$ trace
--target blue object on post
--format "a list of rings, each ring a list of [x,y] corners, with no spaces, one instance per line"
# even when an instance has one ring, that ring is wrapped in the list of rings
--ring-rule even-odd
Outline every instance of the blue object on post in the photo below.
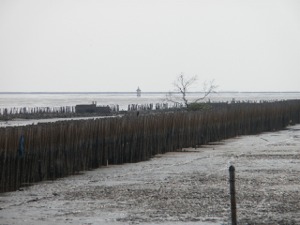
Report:
[[[21,135],[19,140],[18,151],[18,156],[22,158],[24,156],[25,152],[25,140],[24,135]]]

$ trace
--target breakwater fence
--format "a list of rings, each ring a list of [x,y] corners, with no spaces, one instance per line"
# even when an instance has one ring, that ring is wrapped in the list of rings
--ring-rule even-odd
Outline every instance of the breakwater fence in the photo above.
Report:
[[[147,111],[160,110],[164,110],[173,109],[171,110],[177,109],[181,109],[183,108],[183,104],[177,103],[173,103],[171,104],[166,102],[164,103],[159,103],[137,104],[130,104],[129,103],[127,112],[136,111]]]
[[[27,118],[27,117],[31,118],[35,116],[38,118],[49,117],[54,117],[52,116],[58,117],[75,116],[80,113],[76,112],[76,106],[60,106],[58,107],[18,107],[4,108],[0,108],[0,120],[5,120],[18,117],[23,118]],[[119,111],[119,105],[110,105],[108,106],[104,106],[109,108],[111,113],[118,113]]]
[[[183,148],[200,146],[208,143],[242,135],[254,134],[266,131],[280,130],[292,123],[300,123],[300,100],[291,100],[287,101],[256,104],[249,103],[227,104],[214,110],[196,111],[185,112],[179,111],[161,113],[138,116],[134,114],[118,117],[84,120],[63,121],[18,127],[12,127],[0,128],[0,192],[13,191],[23,186],[46,180],[50,180],[78,173],[78,172],[112,164],[132,163],[150,159],[153,155],[174,151],[179,151]]]
[[[13,115],[40,114],[53,114],[76,113],[76,106],[60,106],[58,107],[16,107],[4,108],[0,108],[0,117],[3,116]],[[179,103],[170,104],[168,103],[150,103],[146,104],[129,104],[127,108],[128,111],[136,111],[163,110],[170,109],[183,108],[183,105]],[[120,112],[119,105],[115,104],[117,105],[110,105],[105,107],[109,107],[112,112]]]
[[[4,108],[0,108],[0,119],[9,116],[27,115],[42,114],[76,114],[76,106],[61,106],[57,107],[18,107]],[[183,108],[183,105],[178,103],[171,104],[167,103],[151,103],[147,104],[129,104],[127,108],[129,112],[132,111],[142,111],[161,110],[174,109],[179,108]],[[120,112],[119,105],[114,105],[104,106],[110,108],[111,112],[116,113]]]
[[[0,108],[0,115],[7,115],[22,114],[26,114],[45,113],[75,113],[75,106],[62,106],[60,107],[18,107],[4,108]]]
[[[185,104],[178,102],[162,102],[160,103],[156,103],[136,104],[129,104],[127,108],[127,112],[143,111],[147,112],[156,111],[180,110],[184,110],[188,109],[183,105]],[[201,106],[217,108],[223,107],[229,104],[242,104],[246,103],[257,104],[268,103],[273,102],[277,102],[277,100],[265,101],[266,100],[252,101],[237,101],[233,98],[231,102],[215,102],[211,101],[195,103],[190,104],[192,108],[190,109],[193,110],[193,106],[201,107]]]
[[[18,107],[4,108],[0,108],[0,120],[8,120],[16,118],[33,119],[59,117],[65,117],[82,116],[82,114],[108,114],[100,111],[99,109],[97,112],[90,112],[91,110],[87,109],[86,112],[77,112],[76,107],[78,106],[60,106],[56,107]],[[180,103],[172,103],[165,102],[161,103],[157,103],[137,104],[129,104],[126,112],[134,112],[138,111],[143,112],[164,111],[177,110],[185,110],[186,108]],[[108,108],[112,114],[117,114],[119,113],[124,114],[126,111],[120,111],[120,108],[118,104],[113,105],[101,106],[97,108]],[[228,104],[228,102],[207,102],[202,104],[213,105],[213,107],[223,106]],[[246,102],[232,101],[231,104],[250,103],[258,103],[258,102],[249,102],[251,101]],[[259,102],[260,104],[264,102]]]

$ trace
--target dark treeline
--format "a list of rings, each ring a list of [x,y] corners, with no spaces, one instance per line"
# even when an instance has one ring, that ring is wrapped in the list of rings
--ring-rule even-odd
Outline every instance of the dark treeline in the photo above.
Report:
[[[0,192],[11,191],[15,190],[22,186],[44,180],[54,179],[109,164],[117,164],[137,162],[149,159],[156,154],[179,150],[183,148],[199,146],[207,143],[237,136],[257,133],[282,129],[291,123],[300,123],[300,100],[285,101],[268,103],[253,103],[225,104],[221,107],[213,108],[209,110],[184,112],[179,111],[154,114],[137,115],[133,114],[121,117],[87,120],[70,121],[33,125],[22,127],[0,128]]]

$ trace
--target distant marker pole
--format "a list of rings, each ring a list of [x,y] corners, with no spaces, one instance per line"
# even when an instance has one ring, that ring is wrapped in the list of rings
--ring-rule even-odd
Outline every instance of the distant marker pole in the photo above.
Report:
[[[234,166],[230,166],[229,169],[230,179],[229,177],[230,187],[231,204],[231,213],[232,225],[237,225],[237,220],[236,209],[236,205],[235,188],[235,170]]]

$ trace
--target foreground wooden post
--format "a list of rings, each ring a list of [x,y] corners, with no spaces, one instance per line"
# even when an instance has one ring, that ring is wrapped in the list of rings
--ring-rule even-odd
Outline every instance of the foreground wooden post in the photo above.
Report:
[[[229,177],[230,187],[231,204],[231,213],[232,225],[237,225],[236,207],[236,203],[235,190],[235,170],[234,166],[230,166],[229,169],[230,179]]]

